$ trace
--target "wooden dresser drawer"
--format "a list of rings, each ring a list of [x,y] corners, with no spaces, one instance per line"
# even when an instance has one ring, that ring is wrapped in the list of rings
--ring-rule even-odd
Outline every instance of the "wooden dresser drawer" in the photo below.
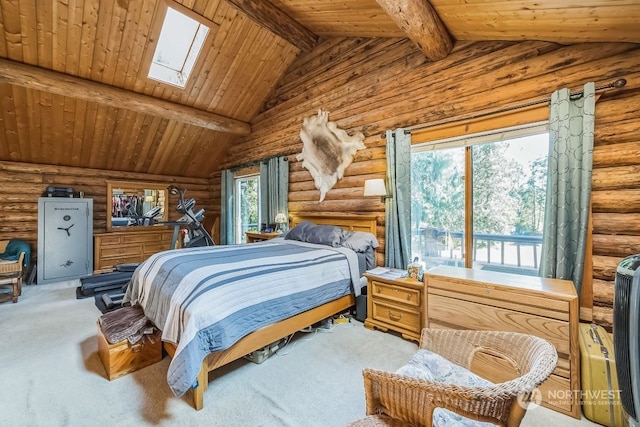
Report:
[[[522,299],[514,299],[513,291],[503,290],[495,286],[486,285],[484,286],[476,284],[472,285],[458,285],[454,284],[444,288],[436,287],[429,287],[429,291],[431,295],[439,295],[452,298],[464,299],[478,303],[520,311],[524,311],[538,314],[542,316],[554,318],[565,321],[569,321],[569,304],[567,301],[555,300],[543,297],[528,295]]]
[[[157,242],[153,243],[143,243],[142,246],[142,250],[144,255],[148,256],[154,254],[158,252],[165,251],[170,249],[170,245],[169,242]]]
[[[94,264],[94,269],[99,272],[104,272],[111,271],[114,266],[121,264],[139,263],[143,260],[141,255],[137,255],[135,256],[123,256],[108,258],[101,258],[97,260]]]
[[[103,258],[101,261],[103,264],[99,266],[99,269],[103,269],[112,267],[120,264],[139,263],[143,261],[142,255],[132,255],[128,256],[121,256],[110,258]]]
[[[106,258],[126,256],[136,256],[142,253],[140,245],[120,245],[116,246],[111,246],[103,247],[99,248],[101,258]]]
[[[160,232],[149,232],[147,233],[141,233],[130,235],[124,236],[124,243],[137,243],[158,242],[163,242],[163,234],[167,234]]]
[[[413,332],[420,333],[421,329],[421,315],[419,311],[414,310],[404,307],[387,303],[385,300],[374,300],[372,306],[373,311],[372,316],[375,319]]]
[[[579,405],[580,402],[575,402],[578,397],[572,389],[570,379],[553,374],[548,379],[539,386],[539,388],[542,394],[542,398],[545,406],[560,412],[571,413],[573,408]]]
[[[389,284],[374,280],[372,283],[372,296],[375,298],[384,298],[393,301],[398,302],[416,307],[420,307],[421,301],[421,292],[417,289],[408,288],[394,284]]]
[[[503,330],[534,335],[546,339],[554,345],[559,353],[566,356],[570,354],[569,343],[569,322],[559,320],[552,318],[538,316],[533,314],[514,310],[510,310],[494,306],[457,299],[443,297],[439,295],[429,295],[428,300],[427,312],[430,319],[437,319],[441,323],[450,322],[459,329]]]
[[[99,241],[100,245],[118,245],[122,244],[122,236],[118,234],[113,234],[115,235],[102,236],[98,239],[95,239]]]

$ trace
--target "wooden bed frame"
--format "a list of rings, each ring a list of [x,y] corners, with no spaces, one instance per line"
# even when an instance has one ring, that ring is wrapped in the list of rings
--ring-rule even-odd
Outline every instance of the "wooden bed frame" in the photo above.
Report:
[[[216,369],[296,332],[297,331],[331,316],[346,310],[355,304],[355,297],[351,294],[296,315],[260,329],[245,336],[228,349],[211,353],[204,360],[197,378],[197,387],[192,389],[195,410],[201,410],[204,405],[204,393],[208,387],[208,373]],[[290,222],[291,228],[305,220],[318,224],[339,226],[350,231],[365,231],[376,235],[377,220],[375,215],[290,215]],[[164,342],[164,348],[171,357],[175,354],[176,345]]]

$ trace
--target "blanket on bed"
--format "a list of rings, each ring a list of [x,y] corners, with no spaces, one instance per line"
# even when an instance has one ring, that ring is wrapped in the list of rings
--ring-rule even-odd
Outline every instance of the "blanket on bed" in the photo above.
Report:
[[[141,305],[147,317],[163,332],[162,340],[178,345],[167,374],[169,385],[176,396],[180,396],[195,384],[204,357],[211,352],[227,349],[241,338],[258,329],[360,290],[357,255],[350,250],[294,241],[271,241],[252,244],[193,248],[161,252],[152,256],[137,268],[127,289],[124,301]]]

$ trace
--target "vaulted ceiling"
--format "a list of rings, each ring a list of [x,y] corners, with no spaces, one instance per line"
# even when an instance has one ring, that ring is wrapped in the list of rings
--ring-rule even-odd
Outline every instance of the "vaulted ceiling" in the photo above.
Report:
[[[183,90],[147,79],[149,50],[157,37],[154,25],[164,0],[2,0],[0,4],[0,160],[50,164],[206,178],[216,171],[227,146],[251,132],[251,123],[291,63],[302,52],[311,50],[320,39],[334,37],[371,37],[410,38],[432,61],[447,55],[456,41],[505,40],[543,40],[561,43],[612,41],[640,43],[640,0],[402,0],[179,0],[182,6],[214,23],[187,87]]]

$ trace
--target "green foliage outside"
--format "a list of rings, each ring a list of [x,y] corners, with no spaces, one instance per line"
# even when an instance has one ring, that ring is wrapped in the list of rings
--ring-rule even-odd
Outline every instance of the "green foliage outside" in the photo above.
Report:
[[[473,180],[473,233],[501,234],[541,234],[543,226],[547,163],[546,158],[540,158],[530,162],[527,168],[505,154],[508,146],[507,141],[473,146],[472,150]],[[464,148],[450,149],[412,153],[412,228],[428,227],[444,231],[457,232],[464,232]]]
[[[259,231],[259,177],[252,177],[239,180],[239,193],[240,197],[239,204],[239,215],[242,232],[243,236],[245,231]]]

